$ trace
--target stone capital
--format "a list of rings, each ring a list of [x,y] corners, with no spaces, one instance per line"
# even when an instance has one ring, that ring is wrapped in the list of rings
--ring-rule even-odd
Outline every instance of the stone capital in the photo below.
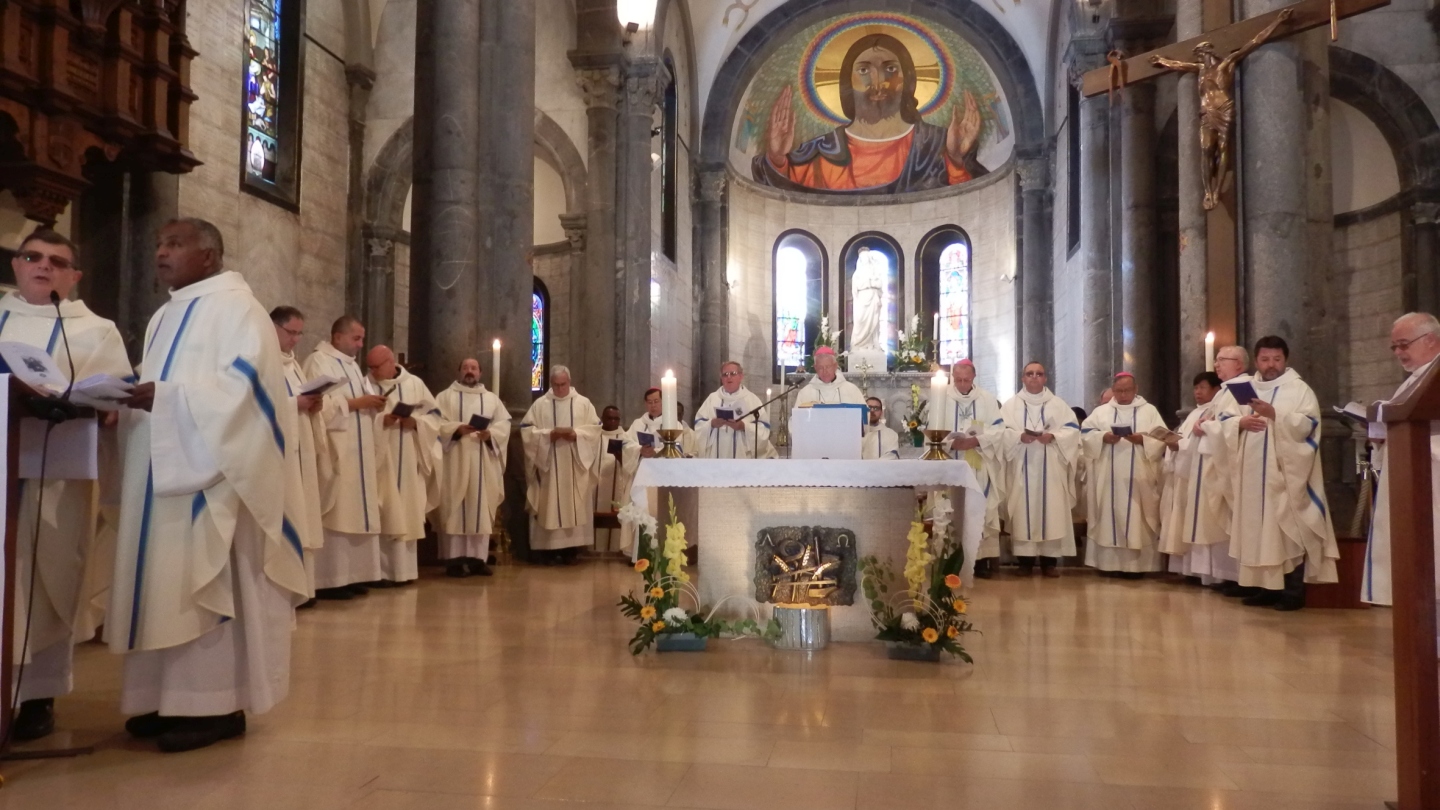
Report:
[[[1088,36],[1073,38],[1065,50],[1064,61],[1067,77],[1071,85],[1078,88],[1085,73],[1106,64],[1105,57],[1109,50],[1109,45],[1104,36]]]
[[[366,90],[372,89],[377,76],[376,72],[371,68],[362,64],[350,64],[345,67],[345,74],[348,85]]]
[[[576,70],[577,79],[588,108],[614,109],[618,102],[621,79],[619,68],[615,66]]]
[[[658,62],[652,58],[634,59],[626,66],[623,85],[623,91],[627,108],[644,113],[653,108],[662,89]]]
[[[1050,168],[1048,159],[1041,157],[1018,160],[1016,164],[1016,170],[1021,190],[1025,191],[1045,189],[1049,187]]]
[[[727,172],[723,169],[702,171],[698,175],[697,180],[699,192],[699,197],[702,202],[719,202],[723,200],[728,182]]]
[[[572,252],[580,252],[585,250],[588,224],[587,214],[564,214],[560,215],[561,224],[571,248]]]
[[[1434,202],[1416,202],[1411,207],[1411,222],[1416,225],[1435,225],[1440,224],[1440,203]]]
[[[394,250],[395,244],[393,240],[385,238],[379,238],[374,237],[365,239],[370,257],[375,258],[381,258],[390,256]]]

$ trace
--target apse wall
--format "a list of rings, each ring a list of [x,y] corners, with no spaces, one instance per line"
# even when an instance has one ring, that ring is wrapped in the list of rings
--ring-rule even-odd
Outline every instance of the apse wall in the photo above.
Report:
[[[828,298],[832,329],[839,329],[842,248],[855,236],[873,231],[892,237],[903,250],[901,322],[908,330],[911,316],[919,310],[916,256],[921,240],[935,228],[946,225],[959,226],[970,238],[972,253],[972,356],[978,368],[977,383],[1005,399],[1016,390],[1016,194],[1014,168],[1009,162],[987,176],[963,186],[964,191],[907,202],[872,197],[866,205],[850,200],[816,203],[816,198],[761,187],[732,175],[730,187],[727,276],[730,287],[730,355],[745,365],[751,389],[763,389],[773,374],[774,319],[772,313],[773,282],[772,259],[777,240],[789,230],[804,230],[822,243],[827,257]],[[930,313],[920,311],[925,330],[930,330]]]

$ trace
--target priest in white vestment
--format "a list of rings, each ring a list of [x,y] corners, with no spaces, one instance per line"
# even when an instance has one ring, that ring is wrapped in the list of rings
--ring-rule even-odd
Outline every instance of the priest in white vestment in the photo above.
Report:
[[[473,575],[490,576],[494,573],[487,562],[498,509],[504,498],[504,473],[511,420],[503,402],[482,384],[482,369],[477,359],[467,358],[460,364],[460,378],[435,398],[441,413],[440,433],[444,456],[440,506],[434,518],[439,536],[439,557],[445,562],[448,576],[463,577]]]
[[[392,350],[382,344],[371,349],[366,358],[370,381],[387,399],[382,413],[377,454],[381,456],[381,582],[390,585],[401,585],[418,580],[417,542],[425,536],[426,515],[439,504],[442,451],[439,436],[441,414],[434,398],[422,380],[399,365]],[[409,409],[409,414],[396,414],[396,408]]]
[[[352,316],[342,316],[332,325],[330,340],[321,343],[305,362],[305,373],[311,380],[326,374],[343,382],[325,395],[320,416],[327,432],[325,444],[330,448],[329,476],[321,481],[323,545],[315,555],[315,591],[318,599],[347,600],[368,593],[367,584],[382,579],[380,536],[382,529],[377,413],[388,404],[356,360],[365,340],[365,326]]]
[[[577,564],[579,549],[593,545],[594,500],[603,446],[599,416],[589,399],[572,389],[570,370],[558,364],[551,369],[549,390],[532,404],[521,424],[521,434],[526,455],[527,506],[532,516],[530,545],[546,564]]]
[[[1338,549],[1328,511],[1319,453],[1320,411],[1315,394],[1294,369],[1288,368],[1288,343],[1274,335],[1257,340],[1255,358],[1257,373],[1250,381],[1258,398],[1239,408],[1241,415],[1222,422],[1225,447],[1230,460],[1233,500],[1230,554],[1239,560],[1241,587],[1260,587],[1262,591],[1243,600],[1249,606],[1270,606],[1282,611],[1304,608],[1305,582],[1337,582]]]
[[[269,312],[280,346],[289,406],[295,411],[297,432],[297,452],[290,456],[292,479],[299,481],[304,495],[297,504],[299,512],[291,516],[305,551],[304,555],[310,599],[300,607],[314,607],[314,557],[324,540],[320,488],[322,466],[326,477],[330,474],[329,446],[326,442],[326,430],[319,415],[324,403],[323,395],[302,393],[308,380],[294,351],[303,335],[305,320],[303,313],[294,307],[280,306]]]
[[[646,390],[643,399],[646,411],[634,420],[627,431],[629,438],[639,446],[639,454],[641,458],[655,458],[662,444],[658,432],[663,426],[663,404],[661,388],[652,388]]]
[[[630,484],[637,470],[641,456],[639,443],[626,431],[621,429],[621,415],[617,406],[604,407],[601,414],[601,453],[594,508],[596,519],[594,550],[599,553],[621,552],[629,547],[627,528],[618,522],[618,511],[621,504],[629,502]]]
[[[814,360],[815,374],[811,379],[797,394],[796,407],[805,407],[817,404],[840,404],[865,405],[865,398],[859,387],[846,380],[843,373],[838,370],[838,359],[833,349],[829,347],[821,347],[816,350]]]
[[[1389,605],[1393,603],[1392,591],[1389,483],[1386,474],[1386,445],[1384,439],[1376,439],[1372,462],[1377,478],[1374,510],[1368,546],[1361,598],[1372,604]],[[1392,328],[1390,343],[1392,352],[1403,368],[1410,376],[1390,399],[1397,400],[1408,394],[1413,382],[1422,378],[1430,366],[1440,354],[1440,324],[1433,315],[1426,313],[1409,313],[1396,321]],[[1432,518],[1440,529],[1440,423],[1431,422]],[[1435,533],[1436,549],[1440,552],[1440,532]],[[1437,565],[1437,585],[1440,585],[1440,565]]]
[[[160,231],[155,275],[171,289],[170,300],[153,316],[145,336],[141,375],[121,417],[124,479],[111,605],[104,632],[112,651],[124,654],[121,711],[132,716],[125,727],[135,737],[155,737],[162,751],[191,750],[245,733],[245,712],[264,713],[285,697],[288,689],[290,640],[295,605],[304,600],[307,587],[298,532],[286,517],[288,452],[296,452],[293,414],[283,406],[286,395],[281,359],[268,315],[238,273],[223,271],[223,242],[216,227],[199,219],[168,222]]]
[[[1024,575],[1033,572],[1035,557],[1039,556],[1043,575],[1058,578],[1058,558],[1076,554],[1071,512],[1075,502],[1075,466],[1080,456],[1080,433],[1070,406],[1046,388],[1047,374],[1042,364],[1032,362],[1023,369],[1023,389],[1005,403],[1000,412],[1006,424],[1003,440],[1005,509],[1014,552]]]
[[[11,733],[16,741],[41,739],[54,730],[54,698],[72,691],[73,644],[93,637],[93,627],[80,619],[96,598],[104,598],[111,577],[100,583],[88,583],[86,575],[91,566],[108,563],[113,574],[113,547],[97,535],[97,480],[49,480],[43,484],[26,478],[20,482],[13,604],[13,679],[20,705]],[[53,231],[39,228],[24,239],[11,262],[17,289],[0,297],[0,339],[46,349],[64,375],[77,381],[98,373],[133,382],[134,374],[116,324],[95,314],[80,300],[67,300],[82,276],[75,244]],[[102,417],[98,440],[114,447],[114,413]],[[108,487],[121,472],[111,463],[98,469]],[[48,448],[52,460],[63,447],[57,441]],[[31,593],[32,566],[39,560]],[[45,424],[26,418],[28,426]],[[45,518],[40,521],[38,510],[43,506]]]
[[[762,407],[762,399],[744,387],[744,370],[738,362],[728,360],[721,368],[722,387],[707,397],[696,413],[695,432],[700,445],[699,458],[726,459],[773,458],[777,455],[770,441],[770,425],[767,408]]]
[[[867,422],[862,440],[862,460],[899,460],[899,437],[897,432],[885,424],[884,403],[877,397],[871,397],[866,400],[868,411]]]
[[[1159,552],[1161,473],[1166,444],[1147,434],[1166,425],[1156,409],[1137,394],[1137,382],[1129,372],[1121,372],[1112,383],[1113,400],[1096,408],[1081,427],[1082,451],[1087,458],[1093,509],[1087,518],[1086,564],[1105,573],[1114,572],[1131,579],[1163,568]]]
[[[1000,555],[1000,540],[1004,502],[1005,440],[1005,424],[997,397],[975,384],[976,368],[970,360],[964,359],[952,364],[952,386],[946,390],[946,401],[938,408],[936,428],[965,435],[946,441],[946,447],[952,458],[967,461],[986,495],[986,509],[981,543],[976,555],[975,577],[991,578]]]
[[[1229,553],[1229,481],[1214,454],[1204,452],[1204,425],[1215,425],[1217,401],[1223,380],[1216,372],[1202,372],[1193,379],[1193,391],[1196,404],[1167,446],[1167,463],[1170,467],[1169,496],[1162,509],[1160,549],[1170,556],[1170,571],[1197,578],[1206,586],[1238,581],[1238,566]],[[1216,368],[1222,367],[1217,356]]]

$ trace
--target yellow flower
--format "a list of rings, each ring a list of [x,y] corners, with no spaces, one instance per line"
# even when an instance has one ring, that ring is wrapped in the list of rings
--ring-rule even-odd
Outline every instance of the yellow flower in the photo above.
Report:
[[[966,614],[968,609],[968,603],[962,598],[957,597],[953,602],[953,606],[956,612],[960,614]]]
[[[945,577],[945,582],[946,586],[952,589],[958,589],[961,585],[961,578],[956,574],[950,574]]]
[[[948,627],[946,633],[947,637],[953,639],[959,636],[959,632],[958,628],[952,625],[953,626]]]
[[[640,614],[641,620],[649,620],[654,618],[656,614],[656,610],[654,606],[650,605],[646,605],[641,608]]]
[[[643,573],[650,567],[650,560],[643,558],[636,561],[634,566],[635,571]]]
[[[927,627],[922,632],[922,637],[926,643],[935,643],[939,637],[938,631],[934,628]]]
[[[656,586],[649,590],[649,596],[653,599],[661,599],[665,594],[664,588],[660,586]]]
[[[652,632],[658,633],[662,631],[666,626],[664,621],[655,621],[651,627]]]

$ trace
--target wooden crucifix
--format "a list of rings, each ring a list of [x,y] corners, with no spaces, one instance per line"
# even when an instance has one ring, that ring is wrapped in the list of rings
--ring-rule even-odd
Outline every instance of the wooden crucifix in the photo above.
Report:
[[[1127,58],[1112,58],[1109,65],[1083,74],[1080,92],[1087,97],[1124,91],[1124,86],[1181,70],[1198,73],[1201,83],[1201,111],[1202,175],[1205,185],[1207,294],[1206,323],[1222,346],[1236,342],[1239,336],[1238,281],[1238,248],[1235,223],[1235,192],[1229,185],[1233,150],[1229,148],[1234,122],[1233,73],[1237,63],[1262,43],[1318,27],[1330,26],[1333,38],[1338,20],[1390,4],[1390,0],[1305,0],[1259,16],[1231,23],[1231,0],[1202,0],[1205,34]]]

